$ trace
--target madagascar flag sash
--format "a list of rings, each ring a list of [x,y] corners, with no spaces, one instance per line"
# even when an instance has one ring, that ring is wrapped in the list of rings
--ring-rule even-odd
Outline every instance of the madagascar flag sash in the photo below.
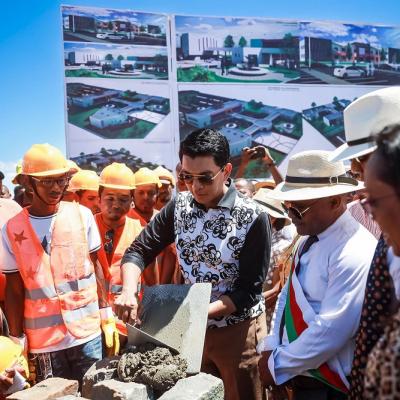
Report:
[[[295,273],[296,257],[294,257],[289,277],[288,288],[288,293],[285,308],[285,320],[286,330],[289,342],[295,341],[308,326],[307,322],[304,319],[303,312],[298,303],[298,299],[296,299],[296,293],[292,278],[297,279]],[[348,394],[348,388],[346,384],[337,372],[332,371],[328,364],[324,363],[317,369],[308,370],[309,373],[315,378],[329,386],[343,393]]]

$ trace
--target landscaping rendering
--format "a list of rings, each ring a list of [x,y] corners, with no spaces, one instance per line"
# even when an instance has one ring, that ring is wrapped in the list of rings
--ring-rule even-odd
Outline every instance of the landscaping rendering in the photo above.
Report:
[[[334,97],[331,103],[318,106],[314,101],[311,105],[312,107],[303,111],[303,117],[319,132],[336,147],[338,147],[347,141],[345,139],[344,128],[343,111],[351,102],[350,100]]]
[[[179,91],[180,136],[182,141],[193,129],[210,127],[217,129],[228,138],[234,169],[239,165],[241,152],[244,147],[251,147],[259,145],[265,146],[278,164],[288,155],[302,135],[302,118],[300,113],[289,109],[267,105],[260,101],[252,100],[246,101],[208,94],[193,90]],[[268,172],[260,160],[252,160],[244,174],[249,177],[262,177]]]
[[[124,91],[99,87],[78,83],[67,83],[68,122],[78,127],[86,130],[104,139],[141,139],[146,137],[158,123],[160,123],[170,111],[169,99],[162,97],[143,94],[128,90]]]

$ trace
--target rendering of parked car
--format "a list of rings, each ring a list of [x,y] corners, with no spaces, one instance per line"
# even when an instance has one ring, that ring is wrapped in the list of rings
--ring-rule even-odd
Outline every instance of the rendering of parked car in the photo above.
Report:
[[[121,40],[125,38],[125,35],[120,34],[116,33],[98,33],[97,35],[96,33],[96,38],[101,39],[102,39]]]
[[[101,39],[105,39],[107,38],[107,34],[105,33],[98,33],[97,35],[96,33],[96,38]]]
[[[342,66],[334,68],[334,70],[333,75],[337,77],[343,78],[354,77],[362,77],[366,76],[366,72],[362,69],[358,67],[354,66]]]

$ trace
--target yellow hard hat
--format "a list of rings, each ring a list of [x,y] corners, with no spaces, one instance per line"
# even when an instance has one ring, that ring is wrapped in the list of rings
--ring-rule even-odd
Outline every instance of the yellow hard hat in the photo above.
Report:
[[[20,160],[16,165],[16,174],[12,180],[12,183],[15,185],[19,184],[19,178],[22,171],[22,160]]]
[[[135,174],[135,178],[136,186],[138,186],[150,184],[155,184],[159,187],[163,186],[162,185],[159,178],[155,172],[148,168],[144,167],[138,170]]]
[[[19,345],[15,343],[9,338],[5,336],[0,336],[0,355],[1,353],[0,362],[0,374],[4,373],[6,369],[10,368],[17,364],[24,368],[28,377],[29,373],[28,365],[25,358],[23,355],[23,348]]]
[[[74,192],[80,190],[87,190],[98,191],[100,178],[95,171],[87,170],[80,169],[71,179],[67,191]]]
[[[176,183],[173,174],[167,169],[161,166],[158,166],[158,167],[154,169],[154,173],[156,173],[159,178],[161,182],[161,183],[170,184],[174,187]]]
[[[118,189],[130,190],[135,189],[135,176],[133,172],[126,164],[122,163],[118,163],[114,162],[103,169],[103,171],[101,172],[99,185],[103,187]]]
[[[38,177],[51,176],[66,173],[75,173],[75,168],[71,168],[66,159],[59,149],[49,144],[45,143],[46,144],[34,144],[25,154],[23,158],[21,174]]]
[[[67,162],[70,168],[70,172],[74,174],[80,171],[82,169],[72,160],[68,159]]]

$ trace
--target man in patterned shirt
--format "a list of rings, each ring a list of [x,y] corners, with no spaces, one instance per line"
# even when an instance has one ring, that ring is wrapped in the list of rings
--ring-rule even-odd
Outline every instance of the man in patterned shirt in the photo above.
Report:
[[[186,184],[188,191],[180,193],[162,209],[147,226],[126,252],[122,262],[123,288],[121,296],[115,302],[117,314],[125,321],[135,321],[137,310],[136,290],[140,273],[165,246],[175,241],[179,261],[186,283],[212,282],[212,292],[208,315],[208,324],[202,362],[202,371],[221,377],[224,383],[226,399],[230,400],[266,398],[258,376],[256,347],[258,340],[266,331],[262,287],[269,264],[271,240],[271,229],[267,214],[262,212],[255,202],[238,194],[229,177],[233,167],[229,160],[229,145],[227,139],[216,130],[204,129],[192,133],[181,143],[180,158],[182,165],[180,177]]]

